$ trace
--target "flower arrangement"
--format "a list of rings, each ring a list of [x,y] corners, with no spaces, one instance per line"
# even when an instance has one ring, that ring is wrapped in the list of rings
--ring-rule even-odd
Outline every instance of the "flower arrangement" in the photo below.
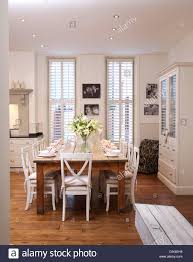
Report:
[[[87,139],[91,134],[92,133],[97,131],[100,125],[99,125],[98,121],[93,119],[89,119],[85,116],[83,116],[83,113],[75,118],[74,119],[71,125],[73,132],[81,136],[83,140],[84,141],[88,140]]]

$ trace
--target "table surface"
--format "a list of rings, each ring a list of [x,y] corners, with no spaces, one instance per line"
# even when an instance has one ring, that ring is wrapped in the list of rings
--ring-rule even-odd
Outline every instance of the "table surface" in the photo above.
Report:
[[[104,155],[106,154],[101,150],[95,150],[93,149],[91,153],[93,154],[93,162],[125,162],[129,160],[125,157],[120,155],[118,156],[112,157]],[[55,162],[59,162],[60,160],[60,153],[58,152],[55,157],[36,157],[34,160],[35,163]],[[73,150],[65,150],[64,148],[63,152],[73,153]],[[81,152],[78,148],[75,152],[79,153]]]

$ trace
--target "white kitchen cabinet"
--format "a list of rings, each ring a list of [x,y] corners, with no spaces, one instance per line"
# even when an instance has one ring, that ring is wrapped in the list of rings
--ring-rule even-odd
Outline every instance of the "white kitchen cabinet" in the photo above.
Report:
[[[39,136],[35,138],[10,138],[10,168],[22,168],[21,157],[21,149],[22,147],[31,146],[36,142],[41,139],[42,139],[42,136]]]
[[[193,63],[177,63],[161,72],[159,84],[160,100],[160,123],[159,146],[159,169],[158,176],[161,181],[166,185],[176,194],[187,194],[193,195]]]

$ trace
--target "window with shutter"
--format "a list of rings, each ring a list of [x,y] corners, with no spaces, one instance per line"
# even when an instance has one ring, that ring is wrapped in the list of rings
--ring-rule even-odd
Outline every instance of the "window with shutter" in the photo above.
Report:
[[[71,124],[75,114],[75,59],[50,59],[49,62],[49,135],[50,141],[53,141],[62,138],[66,139],[72,136],[73,134],[70,128],[70,122]]]
[[[119,142],[120,138],[124,139],[130,143],[133,143],[133,111],[134,113],[133,106],[133,59],[108,59],[107,62],[107,135],[110,140],[114,142]]]

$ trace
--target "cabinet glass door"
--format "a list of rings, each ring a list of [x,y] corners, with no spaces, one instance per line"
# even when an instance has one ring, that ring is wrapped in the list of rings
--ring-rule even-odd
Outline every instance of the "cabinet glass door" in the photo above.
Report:
[[[177,137],[176,136],[176,75],[174,75],[170,77],[169,82],[170,83],[169,86],[169,136],[173,138]]]
[[[161,134],[164,135],[166,128],[166,106],[167,108],[166,104],[167,105],[166,101],[167,95],[167,81],[166,79],[162,81],[161,82]]]

